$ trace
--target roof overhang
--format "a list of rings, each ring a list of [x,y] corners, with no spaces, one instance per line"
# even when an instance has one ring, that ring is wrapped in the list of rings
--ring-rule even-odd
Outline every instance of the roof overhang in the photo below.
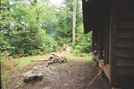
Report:
[[[111,4],[110,6],[111,2],[110,1],[112,0],[82,0],[82,4],[83,14],[84,30],[85,33],[89,33],[87,32],[97,29],[99,25],[101,17],[102,18],[107,18],[109,16],[110,12]]]

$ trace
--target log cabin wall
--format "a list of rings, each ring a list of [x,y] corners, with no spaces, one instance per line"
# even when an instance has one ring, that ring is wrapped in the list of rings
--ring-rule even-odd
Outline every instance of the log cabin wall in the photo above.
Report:
[[[86,33],[93,30],[93,51],[96,50],[98,51],[97,58],[96,58],[98,62],[98,63],[102,64],[102,62],[98,61],[100,59],[104,59],[104,64],[103,68],[102,68],[108,78],[111,85],[134,85],[134,0],[89,0],[82,0],[83,11],[84,31]],[[104,49],[104,56],[102,55],[103,51]],[[94,44],[97,43],[97,48]]]
[[[110,69],[110,74],[111,78],[110,79],[110,83],[113,85],[134,85],[134,0],[112,0],[112,5],[111,22],[110,30],[109,47],[109,51]]]

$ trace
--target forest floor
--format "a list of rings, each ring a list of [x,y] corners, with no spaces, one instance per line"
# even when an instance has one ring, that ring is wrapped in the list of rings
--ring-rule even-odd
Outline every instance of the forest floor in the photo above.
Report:
[[[68,62],[66,63],[57,63],[50,65],[52,66],[47,67],[47,61],[37,62],[33,64],[31,64],[17,71],[21,74],[19,76],[15,77],[13,77],[9,83],[2,89],[111,89],[111,87],[108,82],[108,80],[107,78],[103,78],[102,75],[99,75],[95,81],[94,81],[90,87],[86,88],[91,81],[98,72],[99,70],[99,68],[95,66],[95,62],[93,61],[89,61],[77,59],[74,60],[68,59]],[[30,70],[35,66],[37,66],[38,65],[43,66],[45,74],[43,75],[44,77],[41,81],[28,83],[24,83],[23,80],[24,79],[22,75],[26,72]]]

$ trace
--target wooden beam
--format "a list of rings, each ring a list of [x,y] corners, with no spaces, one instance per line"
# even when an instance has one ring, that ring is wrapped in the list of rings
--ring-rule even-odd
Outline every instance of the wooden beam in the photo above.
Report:
[[[134,58],[132,57],[118,57],[117,60],[117,66],[125,66],[130,67],[128,66],[133,67],[134,67]]]
[[[117,75],[128,76],[133,76],[134,78],[134,67],[128,67],[124,66],[126,67],[119,66],[121,67],[117,67],[117,73],[116,71]]]
[[[99,56],[95,56],[93,55],[94,58],[98,64],[98,65],[104,72],[107,78],[110,79],[110,73],[109,69],[105,64],[104,66],[104,62],[101,61],[98,57]]]
[[[98,63],[99,66],[104,72],[108,79],[110,79],[110,75],[109,68],[105,65],[104,64],[100,59]]]
[[[134,48],[134,39],[128,38],[118,38],[118,39],[117,47],[120,48],[118,47],[123,48]]]
[[[134,48],[117,48],[117,54],[115,54],[119,57],[133,57],[134,59]]]
[[[100,22],[98,30],[99,31],[98,36],[98,46],[99,50],[98,51],[99,55],[99,59],[103,59],[103,55],[104,45],[104,22],[103,18],[100,17],[100,21],[99,24]]]
[[[115,19],[114,21],[115,18],[113,18],[113,7],[114,7],[112,4],[112,8],[111,17],[110,24],[109,39],[109,59],[110,73],[110,79],[109,80],[110,84],[115,85],[117,85],[117,81],[116,70],[116,52],[118,51],[116,51],[117,37],[116,38],[117,35],[116,34],[117,30],[115,26],[114,25],[115,21],[114,23]]]

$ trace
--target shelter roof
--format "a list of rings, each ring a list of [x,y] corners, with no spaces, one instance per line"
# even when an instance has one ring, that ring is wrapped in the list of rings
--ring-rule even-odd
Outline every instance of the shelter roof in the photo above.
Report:
[[[100,21],[100,19],[105,18],[103,19],[108,18],[109,14],[110,14],[111,2],[110,1],[112,0],[82,0],[82,4],[83,14],[84,30],[85,33],[89,33],[87,32],[97,29],[99,25]]]

